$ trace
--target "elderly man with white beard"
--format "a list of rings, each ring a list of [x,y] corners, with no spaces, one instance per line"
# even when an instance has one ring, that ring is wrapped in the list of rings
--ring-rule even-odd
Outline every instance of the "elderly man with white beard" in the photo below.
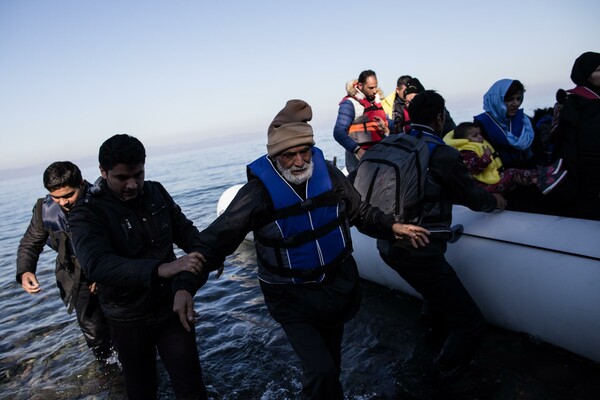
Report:
[[[379,238],[409,240],[415,248],[428,244],[428,231],[418,226],[396,223],[393,217],[361,201],[361,197],[341,171],[326,161],[321,150],[314,146],[312,127],[308,123],[312,117],[311,107],[303,100],[290,100],[274,119],[268,129],[267,153],[248,165],[248,182],[242,187],[226,210],[201,233],[202,253],[206,259],[204,267],[214,271],[222,265],[226,256],[234,252],[250,231],[254,232],[259,281],[269,313],[281,325],[301,363],[303,371],[303,394],[309,399],[344,399],[340,381],[341,345],[345,323],[355,315],[360,304],[359,274],[352,253],[350,226],[355,225],[363,231]],[[190,298],[175,305],[182,321],[193,319],[192,303]]]

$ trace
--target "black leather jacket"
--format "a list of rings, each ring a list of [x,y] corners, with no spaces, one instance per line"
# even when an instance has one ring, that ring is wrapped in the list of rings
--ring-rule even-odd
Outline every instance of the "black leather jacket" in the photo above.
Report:
[[[173,279],[158,278],[157,268],[160,264],[175,260],[173,243],[187,253],[197,250],[199,246],[199,231],[185,215],[160,183],[146,180],[141,196],[129,201],[122,201],[113,194],[102,180],[99,190],[94,190],[74,207],[69,220],[75,251],[87,276],[97,283],[103,313],[111,323],[129,326],[151,324],[165,319],[172,315],[173,292],[182,288],[178,283],[186,274],[179,274]],[[186,286],[193,293],[206,281],[207,271],[194,287]]]
[[[87,283],[85,276],[81,274],[81,269],[78,262],[73,253],[70,238],[71,234],[67,228],[67,222],[68,214],[48,195],[44,198],[38,199],[32,211],[32,217],[27,229],[18,247],[16,265],[17,263],[16,276],[17,282],[21,283],[22,274],[26,272],[36,273],[40,255],[46,244],[57,253],[55,268],[56,284],[59,289],[61,298],[71,313],[77,298],[80,282]],[[89,182],[84,182],[82,189],[84,195],[90,188]]]

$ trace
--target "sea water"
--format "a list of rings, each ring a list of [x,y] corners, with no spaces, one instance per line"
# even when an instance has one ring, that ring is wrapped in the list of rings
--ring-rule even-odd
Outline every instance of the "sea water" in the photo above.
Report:
[[[48,248],[41,254],[37,274],[44,291],[34,295],[27,294],[15,280],[15,263],[17,246],[29,222],[35,200],[45,194],[40,175],[0,181],[0,399],[125,399],[123,380],[117,364],[103,365],[97,362],[87,348],[73,315],[68,315],[60,299],[53,272],[55,253]],[[213,275],[195,297],[195,308],[198,313],[197,340],[204,376],[210,397],[214,399],[301,399],[301,367],[280,327],[267,314],[256,276],[256,257],[251,243],[243,243],[227,260],[224,273],[218,280]],[[341,378],[347,399],[425,399],[434,396],[429,379],[431,361],[439,349],[440,342],[429,337],[419,324],[420,300],[369,282],[362,281],[363,297],[361,309],[355,319],[346,324]],[[478,354],[463,380],[437,397],[451,399],[597,399],[600,392],[600,370],[596,364],[523,335],[490,327]],[[245,165],[265,152],[264,138],[207,148],[198,145],[183,152],[154,156],[150,151],[146,163],[146,178],[162,182],[188,217],[201,229],[215,219],[217,202],[224,189],[245,181]],[[342,166],[344,152],[328,133],[316,133],[316,140],[327,158]],[[166,372],[159,361],[160,399],[174,399]],[[85,179],[92,181],[98,176],[97,169],[86,166],[83,170]]]

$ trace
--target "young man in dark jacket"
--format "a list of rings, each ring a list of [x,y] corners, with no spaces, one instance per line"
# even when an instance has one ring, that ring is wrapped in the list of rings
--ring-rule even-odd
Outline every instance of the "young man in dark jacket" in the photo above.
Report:
[[[444,98],[434,91],[427,90],[418,94],[411,102],[409,109],[411,120],[411,135],[418,137],[427,136],[438,143],[429,145],[430,153],[421,225],[431,232],[429,245],[418,249],[398,245],[399,243],[378,239],[378,248],[384,261],[423,296],[426,315],[437,321],[443,320],[449,332],[443,347],[435,362],[434,378],[438,384],[447,383],[457,378],[470,362],[485,326],[485,321],[479,309],[463,286],[455,272],[444,256],[448,241],[451,237],[452,204],[461,204],[473,210],[489,212],[497,208],[504,209],[507,203],[501,195],[493,195],[477,186],[463,163],[457,150],[445,144],[440,137],[445,121],[445,113]]]
[[[394,223],[394,218],[362,202],[360,196],[340,170],[326,162],[321,151],[314,144],[312,127],[307,123],[312,117],[311,107],[302,100],[290,100],[276,116],[268,130],[267,155],[262,156],[248,166],[249,182],[241,188],[229,206],[201,235],[207,265],[212,271],[221,266],[226,256],[234,252],[249,232],[253,230],[257,256],[259,281],[269,313],[282,327],[303,367],[303,394],[310,399],[343,399],[343,392],[339,378],[341,362],[341,344],[345,322],[352,318],[358,309],[360,301],[359,278],[356,264],[352,256],[350,225],[354,224],[376,236],[392,240],[396,237],[405,239],[415,246],[426,244],[426,230],[416,226]]]
[[[78,323],[88,346],[99,361],[105,361],[113,354],[107,321],[101,311],[95,289],[95,283],[87,279],[73,253],[71,245],[71,234],[68,227],[67,218],[76,201],[85,195],[89,188],[89,183],[83,180],[80,169],[74,164],[68,161],[53,162],[44,172],[43,177],[44,186],[50,193],[44,198],[38,199],[33,209],[33,214],[29,225],[18,247],[16,278],[26,292],[32,294],[39,293],[42,289],[36,276],[38,260],[46,244],[57,252],[55,267],[56,283],[69,314],[75,309]]]
[[[177,398],[202,399],[207,397],[199,362],[193,323],[181,324],[177,315],[173,312],[174,302],[191,299],[197,289],[206,281],[207,273],[197,280],[197,285],[186,292],[177,281],[186,274],[200,274],[203,258],[196,250],[200,249],[199,232],[159,182],[144,181],[145,149],[139,140],[128,135],[115,135],[104,142],[100,148],[99,158],[102,181],[73,210],[69,221],[73,234],[74,247],[85,273],[97,283],[102,309],[109,323],[112,338],[123,367],[128,397],[132,399],[157,399],[156,351],[158,351],[169,375]],[[174,255],[174,243],[187,254],[179,258]]]

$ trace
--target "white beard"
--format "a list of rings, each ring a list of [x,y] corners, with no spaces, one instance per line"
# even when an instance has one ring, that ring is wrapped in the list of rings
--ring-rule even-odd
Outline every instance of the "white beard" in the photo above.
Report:
[[[310,162],[305,163],[303,167],[297,167],[293,165],[289,169],[284,169],[280,162],[276,158],[276,164],[277,168],[280,172],[284,179],[291,183],[295,185],[299,185],[307,181],[312,175],[314,168],[314,163]],[[299,171],[301,170],[305,171],[299,175],[291,173],[294,171]]]

